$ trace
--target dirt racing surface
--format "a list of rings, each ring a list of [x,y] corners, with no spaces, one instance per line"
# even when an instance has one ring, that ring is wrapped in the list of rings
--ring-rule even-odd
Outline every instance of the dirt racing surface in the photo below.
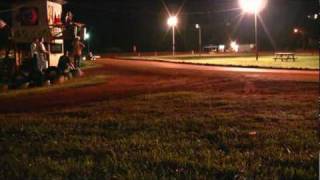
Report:
[[[139,61],[110,59],[102,59],[95,62],[101,65],[99,67],[85,70],[85,77],[101,75],[109,76],[101,83],[73,88],[68,88],[61,90],[58,89],[39,94],[33,93],[15,98],[1,97],[0,113],[19,112],[37,112],[50,109],[57,109],[67,107],[76,106],[82,103],[87,103],[112,99],[120,99],[125,97],[158,92],[177,91],[204,91],[210,93],[217,93],[232,94],[242,96],[256,96],[263,95],[282,94],[291,98],[304,98],[315,101],[318,96],[318,85],[319,73],[315,71],[278,70],[262,69],[237,68],[176,64],[172,63]]]
[[[317,119],[318,97],[318,71],[295,71],[216,67],[154,62],[102,59],[86,65],[84,77],[72,79],[62,84],[46,87],[11,91],[0,95],[0,160],[0,179],[163,179],[315,179],[318,175],[318,160],[319,144]]]

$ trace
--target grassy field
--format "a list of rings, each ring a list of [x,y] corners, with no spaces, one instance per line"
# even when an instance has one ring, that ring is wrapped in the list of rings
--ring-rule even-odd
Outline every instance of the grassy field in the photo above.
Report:
[[[302,55],[297,55],[297,59],[295,62],[291,61],[287,62],[288,61],[282,61],[277,60],[275,63],[273,56],[261,56],[258,62],[254,56],[227,57],[226,57],[202,56],[204,57],[186,55],[188,56],[179,56],[173,57],[171,56],[145,57],[141,59],[152,60],[156,60],[173,62],[186,63],[198,64],[211,65],[234,66],[255,67],[274,68],[297,69],[309,69],[314,70],[319,69],[319,55],[312,56]],[[142,57],[136,57],[138,59]]]
[[[34,94],[45,94],[51,91],[63,91],[64,89],[73,88],[80,88],[82,87],[96,85],[100,83],[105,82],[106,76],[101,75],[99,76],[88,77],[80,78],[74,78],[70,80],[66,80],[63,84],[52,84],[49,86],[37,87],[25,89],[21,89],[9,90],[6,92],[1,93],[0,91],[0,97],[7,98],[11,98],[15,97],[19,98],[19,96],[26,96]]]
[[[75,179],[152,179],[161,178],[196,179],[214,178],[225,179],[240,179],[244,178],[255,179],[271,178],[288,179],[316,179],[318,171],[318,162],[319,140],[317,135],[316,126],[317,103],[303,98],[292,98],[276,95],[267,95],[262,97],[250,96],[241,96],[229,94],[215,94],[203,92],[180,91],[148,94],[80,105],[76,107],[53,110],[37,113],[20,113],[0,114],[0,179],[58,179],[62,178]]]
[[[17,104],[10,113],[0,113],[0,179],[316,179],[318,175],[318,155],[320,147],[316,121],[317,117],[316,82],[249,81],[256,89],[245,92],[246,83],[242,84],[237,78],[210,76],[194,80],[173,71],[173,77],[161,74],[169,70],[162,71],[153,84],[154,78],[144,81],[139,78],[153,76],[157,73],[146,75],[136,70],[115,70],[114,66],[107,70],[101,65],[90,62],[87,66],[85,77],[68,81],[64,84],[59,85],[21,90],[0,94],[0,102],[16,101],[27,106],[33,103],[27,97],[32,97],[39,101],[48,94],[53,95],[58,91],[64,99],[76,91],[75,96],[79,96],[81,89],[85,89],[82,95],[89,97],[89,93],[100,92],[100,97],[86,102],[62,107],[56,106],[22,111],[16,112]],[[159,91],[161,83],[173,84],[173,80],[164,78],[180,79],[177,85]],[[131,87],[140,88],[139,93],[130,93]],[[148,90],[155,85],[156,91]],[[99,91],[89,91],[95,88]],[[26,100],[22,103],[19,99]]]

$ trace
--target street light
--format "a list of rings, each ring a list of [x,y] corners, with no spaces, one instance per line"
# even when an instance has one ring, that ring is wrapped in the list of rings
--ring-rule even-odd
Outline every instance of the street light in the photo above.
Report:
[[[305,36],[305,31],[301,28],[297,28],[297,27],[293,29],[293,34],[297,37],[295,38],[299,37],[297,38],[301,39],[301,43],[304,49],[305,47],[305,42],[304,44]]]
[[[241,8],[244,13],[254,14],[255,18],[255,35],[256,53],[256,60],[258,61],[259,56],[258,47],[258,29],[257,18],[259,13],[265,8],[267,4],[267,0],[239,0],[239,4]]]
[[[87,46],[88,44],[87,51],[88,49],[88,54],[90,54],[90,41],[89,43],[90,39],[90,33],[89,32],[85,32],[84,36],[84,40],[87,41]]]
[[[301,28],[294,28],[293,31],[294,34],[304,34],[304,30]]]
[[[233,51],[237,53],[238,51],[239,53],[239,46],[236,41],[231,41],[230,46]]]
[[[84,40],[89,40],[90,38],[90,34],[89,33],[85,33],[84,38]]]
[[[178,22],[178,20],[176,16],[170,16],[167,21],[168,26],[171,27],[172,27],[172,34],[173,32],[172,41],[172,54],[174,57],[175,53],[175,28]]]
[[[196,23],[195,28],[199,30],[199,54],[201,57],[202,46],[202,42],[201,31],[201,27],[198,23],[197,25]]]

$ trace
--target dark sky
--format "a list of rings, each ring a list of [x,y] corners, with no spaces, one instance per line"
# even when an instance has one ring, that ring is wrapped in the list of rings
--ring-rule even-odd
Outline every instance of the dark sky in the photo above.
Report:
[[[231,39],[235,39],[242,43],[253,43],[254,39],[254,20],[252,16],[245,16],[241,23],[237,26],[241,11],[236,9],[238,6],[237,0],[162,0],[121,0],[69,0],[67,5],[63,9],[73,11],[76,20],[86,23],[88,25],[92,35],[92,46],[98,51],[115,50],[128,51],[132,49],[133,44],[136,44],[139,50],[144,51],[161,51],[170,49],[171,37],[171,33],[166,24],[167,13],[163,4],[166,3],[170,11],[174,13],[181,7],[177,37],[177,50],[189,50],[196,49],[197,45],[197,32],[193,25],[199,23],[203,29],[203,38],[204,44],[221,44],[229,42]],[[277,50],[289,46],[292,40],[292,31],[293,27],[303,27],[310,37],[318,35],[316,22],[307,19],[307,15],[316,13],[319,8],[318,0],[269,0],[268,7],[260,14],[275,43]],[[272,49],[272,44],[260,24],[260,41],[265,49]],[[2,5],[0,10],[8,8],[5,5],[13,1],[7,0],[2,0]],[[0,18],[6,18],[6,13],[0,13]]]

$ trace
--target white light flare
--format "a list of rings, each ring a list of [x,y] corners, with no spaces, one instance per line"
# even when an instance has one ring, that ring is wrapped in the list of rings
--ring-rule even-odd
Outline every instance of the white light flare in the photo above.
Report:
[[[85,33],[84,38],[84,40],[89,40],[90,38],[90,34],[89,33]]]
[[[167,21],[168,26],[171,27],[175,27],[177,25],[178,21],[177,17],[175,16],[170,16]]]
[[[230,46],[231,48],[234,52],[238,52],[239,50],[239,46],[236,41],[231,41]]]
[[[246,13],[257,14],[263,10],[266,6],[267,4],[267,0],[239,0],[239,4],[242,10]]]
[[[219,52],[225,52],[225,45],[219,45],[218,48]]]

